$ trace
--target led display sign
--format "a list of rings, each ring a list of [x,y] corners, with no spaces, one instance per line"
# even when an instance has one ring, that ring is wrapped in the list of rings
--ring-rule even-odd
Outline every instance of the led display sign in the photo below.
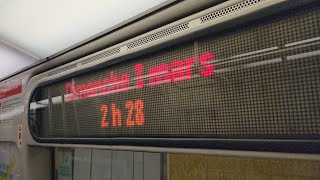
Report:
[[[36,88],[30,100],[29,113],[29,126],[35,139],[41,142],[50,142],[50,139],[73,139],[77,140],[104,139],[129,138],[152,139],[188,139],[196,138],[200,139],[251,140],[316,141],[320,136],[319,96],[320,92],[319,45],[319,32],[317,24],[319,18],[317,7],[303,14],[295,14],[284,17],[265,19],[263,23],[255,23],[236,29],[230,29],[222,33],[211,34],[193,41],[186,42],[108,66],[101,64],[91,71],[77,74],[50,84],[43,84]]]

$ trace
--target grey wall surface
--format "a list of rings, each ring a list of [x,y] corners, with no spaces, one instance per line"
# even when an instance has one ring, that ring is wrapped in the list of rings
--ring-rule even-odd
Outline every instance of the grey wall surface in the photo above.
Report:
[[[91,149],[83,149],[77,148],[76,150],[75,148],[74,163],[74,175],[73,179],[76,180],[88,180],[90,179],[91,169]]]
[[[78,180],[141,180],[161,180],[161,170],[162,166],[160,153],[148,153],[144,152],[122,151],[101,150],[95,149],[86,149],[76,148],[74,156],[74,174],[73,179]]]
[[[98,180],[102,179],[107,180],[112,180],[111,177],[112,163],[112,151],[108,150],[92,150],[92,163],[91,180]]]

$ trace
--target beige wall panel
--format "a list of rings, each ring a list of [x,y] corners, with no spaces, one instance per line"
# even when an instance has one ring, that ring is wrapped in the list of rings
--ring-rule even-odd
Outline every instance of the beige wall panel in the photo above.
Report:
[[[176,154],[170,154],[168,163],[169,167],[169,174],[170,180],[192,180],[196,179],[201,180],[209,180],[213,179],[224,180],[233,179],[240,180],[244,179],[249,180],[267,180],[274,179],[272,180],[311,179],[320,179],[320,161],[312,160],[277,159],[269,158],[257,158],[235,157],[212,156],[200,155]]]

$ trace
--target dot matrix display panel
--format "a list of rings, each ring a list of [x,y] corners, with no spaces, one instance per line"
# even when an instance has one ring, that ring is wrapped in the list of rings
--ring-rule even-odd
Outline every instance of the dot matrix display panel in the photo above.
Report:
[[[285,139],[301,140],[320,139],[320,70],[319,66],[320,50],[320,18],[319,7],[314,7],[267,18],[262,21],[256,21],[207,35],[191,42],[187,42],[109,66],[101,66],[95,70],[50,84],[38,87],[31,98],[29,113],[29,126],[34,137],[41,138],[113,138],[121,137],[140,138],[189,138],[262,139]]]

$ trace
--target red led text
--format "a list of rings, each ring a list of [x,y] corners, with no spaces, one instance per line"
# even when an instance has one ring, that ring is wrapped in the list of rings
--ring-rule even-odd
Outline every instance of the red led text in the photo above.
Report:
[[[98,80],[86,83],[77,83],[75,79],[71,80],[72,81],[65,84],[65,102],[69,102],[75,100],[84,99],[103,95],[107,95],[120,92],[125,92],[131,89],[140,89],[146,86],[154,87],[164,85],[162,84],[178,83],[183,81],[190,80],[195,77],[193,73],[199,74],[203,78],[209,77],[213,75],[215,69],[213,63],[215,58],[213,54],[208,52],[198,56],[194,56],[188,57],[183,60],[174,60],[170,63],[166,63],[158,64],[148,68],[145,68],[143,64],[135,64],[133,68],[134,77],[130,77],[127,73],[120,74],[116,74],[114,71],[110,71],[107,76],[103,79]],[[195,67],[198,67],[198,72],[195,72]]]
[[[115,103],[113,103],[109,106],[105,105],[107,104],[102,104],[100,108],[101,115],[101,119],[100,123],[101,127],[105,128],[110,126],[115,127],[128,126],[126,127],[135,126],[141,126],[145,123],[145,119],[143,111],[144,107],[144,102],[141,100],[131,101],[131,100],[126,102],[125,107],[127,109],[128,113],[126,117],[122,117],[122,112],[120,108],[117,107]],[[109,120],[107,119],[108,115],[108,111],[110,113],[111,117]],[[123,122],[124,118],[127,119]]]

